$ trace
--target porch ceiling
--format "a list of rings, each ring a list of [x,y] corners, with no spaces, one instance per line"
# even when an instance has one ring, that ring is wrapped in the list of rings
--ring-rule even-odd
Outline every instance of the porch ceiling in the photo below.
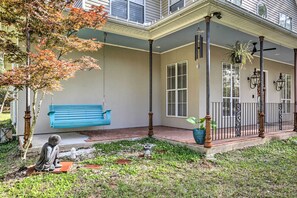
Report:
[[[198,26],[205,30],[205,22],[199,22],[188,27],[173,33],[154,41],[154,45],[153,51],[156,53],[163,53],[169,50],[188,44],[193,43],[194,39],[194,35],[196,31]],[[244,42],[252,41],[254,42],[258,42],[259,38],[251,35],[229,27],[219,23],[212,21],[211,24],[211,43],[218,46],[225,47],[225,48],[229,45],[233,44],[238,40]],[[264,54],[265,58],[271,59],[277,61],[293,65],[294,61],[294,55],[293,50],[283,46],[279,43],[273,43],[269,41],[265,41],[264,46],[266,48],[270,48],[274,47],[278,49],[274,51],[266,51]],[[148,41],[125,36],[115,34],[111,33],[108,33],[107,40],[107,44],[112,45],[124,46],[129,48],[133,48],[147,51],[149,47]],[[102,31],[85,30],[79,34],[84,38],[95,38],[102,42],[104,37]],[[257,47],[259,48],[259,44]]]

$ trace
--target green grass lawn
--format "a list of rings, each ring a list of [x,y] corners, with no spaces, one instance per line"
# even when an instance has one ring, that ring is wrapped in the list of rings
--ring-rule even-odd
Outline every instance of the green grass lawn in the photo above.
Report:
[[[46,174],[28,177],[19,180],[15,179],[1,182],[0,187],[0,197],[297,197],[297,149],[296,138],[282,141],[273,141],[267,144],[243,150],[216,155],[217,160],[213,162],[206,161],[198,154],[184,147],[173,145],[153,139],[147,139],[136,141],[124,141],[108,144],[96,144],[97,153],[95,158],[80,162],[78,168],[67,174]],[[2,175],[8,170],[2,167],[15,167],[18,160],[14,161],[16,150],[12,149],[17,145],[13,142],[5,145],[0,145],[0,159]],[[142,150],[142,144],[149,142],[155,144],[153,158],[147,159],[137,157]],[[85,164],[97,164],[103,166],[98,170],[93,170],[82,168]],[[119,165],[114,162],[119,159],[131,159],[131,165]]]

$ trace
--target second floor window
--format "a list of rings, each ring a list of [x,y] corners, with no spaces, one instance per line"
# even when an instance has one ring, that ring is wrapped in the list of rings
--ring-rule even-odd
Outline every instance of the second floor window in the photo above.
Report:
[[[267,16],[267,10],[266,5],[262,2],[260,1],[257,6],[257,11],[258,15],[264,18],[268,17]]]
[[[242,4],[242,0],[226,0],[236,5],[241,6]]]
[[[170,5],[169,10],[171,13],[176,11],[177,10],[178,10],[183,7],[184,7],[184,0],[170,0]]]
[[[144,23],[144,0],[111,0],[111,15],[117,17],[124,19],[126,19],[131,21],[140,23]]]
[[[280,13],[279,18],[279,25],[286,28],[287,29],[292,30],[292,18],[288,16],[287,16],[284,14]]]

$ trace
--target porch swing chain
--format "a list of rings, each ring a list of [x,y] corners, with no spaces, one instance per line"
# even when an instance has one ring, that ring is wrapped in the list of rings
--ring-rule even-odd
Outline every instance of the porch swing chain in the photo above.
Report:
[[[105,46],[103,46],[103,68],[102,66],[103,72],[103,99],[102,104],[104,108],[105,105],[105,97],[106,99],[105,92]],[[104,45],[106,42],[107,34],[108,33],[104,32]],[[53,103],[53,94],[51,94],[51,106]]]
[[[102,105],[104,109],[105,106],[105,102],[106,98],[105,91],[105,46],[107,35],[106,31],[105,33],[104,31],[104,39],[103,54],[103,65],[102,70],[103,68],[103,98]]]

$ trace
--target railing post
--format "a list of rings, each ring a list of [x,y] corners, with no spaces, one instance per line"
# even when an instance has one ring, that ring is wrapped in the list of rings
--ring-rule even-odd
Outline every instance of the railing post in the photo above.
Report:
[[[240,103],[236,103],[236,111],[235,115],[236,113],[235,127],[235,131],[236,137],[240,137],[241,135],[241,105]]]
[[[279,115],[279,130],[282,130],[282,103],[279,103],[278,107],[279,113],[278,111]]]

